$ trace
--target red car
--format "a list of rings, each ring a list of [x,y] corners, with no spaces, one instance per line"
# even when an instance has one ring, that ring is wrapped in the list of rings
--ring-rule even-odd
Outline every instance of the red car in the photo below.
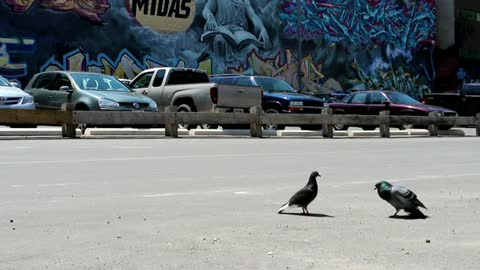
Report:
[[[347,96],[340,102],[329,103],[328,107],[333,109],[333,114],[350,114],[379,115],[380,111],[389,110],[391,115],[403,115],[426,116],[431,112],[441,112],[443,116],[455,116],[459,115],[455,111],[441,107],[424,104],[416,100],[405,94],[394,91],[368,90],[370,91],[361,91],[353,93]],[[342,125],[336,125],[335,128],[340,130],[344,130],[348,129],[348,126]],[[365,130],[372,130],[376,128],[376,126],[360,126]],[[441,129],[449,129],[453,126],[440,126]],[[406,124],[398,128],[404,129],[409,128]]]

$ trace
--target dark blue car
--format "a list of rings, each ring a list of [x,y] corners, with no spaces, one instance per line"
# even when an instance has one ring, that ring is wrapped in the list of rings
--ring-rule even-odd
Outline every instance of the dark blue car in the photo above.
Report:
[[[248,86],[260,86],[263,90],[262,108],[264,112],[269,113],[321,113],[324,104],[324,100],[313,96],[302,94],[297,91],[289,84],[283,80],[275,77],[237,75],[229,74],[227,75],[215,75],[211,76],[211,81],[218,83]],[[266,125],[264,129],[270,129],[274,130],[279,129],[283,129],[286,127],[282,125]],[[311,126],[301,126],[302,129],[317,130],[321,129],[321,126],[309,125]]]

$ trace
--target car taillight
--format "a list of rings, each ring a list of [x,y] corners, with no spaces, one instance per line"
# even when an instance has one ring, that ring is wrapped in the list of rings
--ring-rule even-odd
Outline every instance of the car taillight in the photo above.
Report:
[[[210,88],[210,97],[213,104],[217,104],[218,102],[218,89],[217,87],[214,87]]]
[[[422,98],[421,103],[426,104],[427,103],[427,99],[426,98]]]

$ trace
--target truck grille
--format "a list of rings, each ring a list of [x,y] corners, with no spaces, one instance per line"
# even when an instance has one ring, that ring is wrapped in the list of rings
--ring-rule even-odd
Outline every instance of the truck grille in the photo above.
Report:
[[[20,97],[4,97],[0,96],[0,105],[15,105],[19,103],[23,99]]]
[[[324,104],[316,101],[303,101],[303,108],[302,113],[310,114],[314,114],[321,113],[321,111],[323,107]]]

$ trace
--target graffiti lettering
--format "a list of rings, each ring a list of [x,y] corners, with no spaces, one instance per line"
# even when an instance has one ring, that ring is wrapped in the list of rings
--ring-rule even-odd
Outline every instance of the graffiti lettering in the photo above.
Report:
[[[196,5],[194,0],[125,0],[125,4],[132,18],[140,25],[147,26],[159,31],[160,32],[182,32],[187,30],[193,22],[195,16],[195,12]]]
[[[19,78],[25,76],[27,73],[27,63],[13,63],[10,56],[16,53],[29,53],[33,51],[35,44],[35,40],[31,39],[5,38],[0,38],[0,75],[11,78]]]
[[[154,16],[182,18],[184,19],[189,17],[191,10],[192,9],[188,6],[191,2],[191,0],[131,0],[131,9],[134,16],[137,16],[137,11],[143,11],[144,15],[150,14],[150,15]]]

